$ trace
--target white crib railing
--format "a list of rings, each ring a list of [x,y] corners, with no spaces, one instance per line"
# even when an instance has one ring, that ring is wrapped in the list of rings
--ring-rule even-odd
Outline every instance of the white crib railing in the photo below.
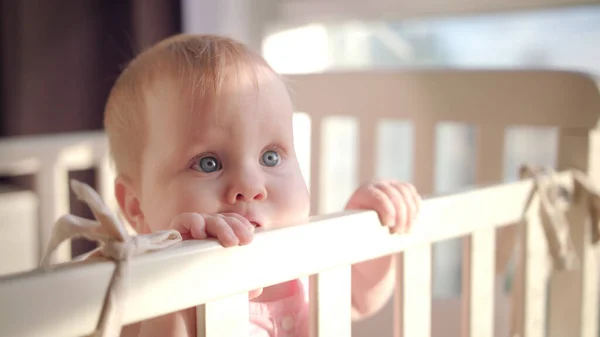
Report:
[[[320,291],[311,293],[310,301],[316,301],[311,317],[314,322],[313,336],[350,336],[350,264],[377,257],[420,249],[421,245],[472,234],[471,259],[477,261],[494,261],[494,246],[488,235],[478,235],[499,227],[524,221],[523,208],[532,189],[532,182],[528,180],[425,200],[414,234],[391,236],[379,223],[375,212],[351,212],[315,217],[306,225],[259,233],[251,245],[225,249],[211,241],[188,241],[165,250],[136,257],[131,261],[131,284],[123,317],[125,323],[131,323],[197,305],[209,320],[199,330],[202,336],[240,336],[247,333],[247,291],[311,274],[311,287],[316,285]],[[115,267],[113,261],[62,267],[48,273],[37,271],[0,279],[0,334],[4,336],[79,336],[90,333],[95,328],[108,284]],[[413,274],[424,266],[401,263],[402,259],[398,254],[400,277],[394,309],[401,321],[396,336],[428,336],[428,304],[412,290],[425,288]],[[545,320],[544,292],[546,279],[542,277],[529,278],[544,269],[548,258],[543,242],[538,241],[525,244],[526,269],[528,277],[521,279],[526,301],[523,320]],[[470,294],[470,335],[491,336],[493,320],[493,287],[490,283],[493,269],[491,265],[473,263],[473,279],[477,282]],[[558,180],[572,190],[572,175],[564,171]],[[542,231],[537,221],[528,221],[526,231]],[[582,326],[590,325],[597,317],[582,316]],[[525,329],[526,335],[538,334],[538,330]],[[225,305],[227,315],[214,315],[223,310]],[[278,259],[273,259],[273,252],[277,252]]]
[[[428,195],[434,191],[435,172],[440,169],[435,157],[437,126],[444,122],[466,123],[475,129],[474,183],[479,186],[502,181],[507,130],[513,126],[552,127],[557,129],[556,169],[563,170],[574,168],[587,172],[595,180],[600,179],[598,135],[589,131],[595,128],[600,112],[600,97],[595,83],[582,74],[552,71],[519,71],[403,70],[399,71],[369,71],[322,74],[294,75],[289,82],[296,110],[309,113],[311,120],[311,201],[313,210],[322,211],[328,186],[324,182],[339,179],[327,169],[332,164],[325,149],[328,133],[324,123],[332,116],[348,116],[356,121],[358,142],[356,150],[356,180],[362,182],[374,176],[375,170],[378,127],[382,120],[406,120],[413,128],[412,180],[422,194]],[[410,319],[406,322],[420,327],[410,336],[429,336],[432,326],[437,324],[448,328],[461,319],[461,334],[468,336],[491,336],[495,330],[488,330],[489,324],[473,325],[477,322],[489,322],[487,303],[469,301],[482,296],[479,292],[494,285],[494,274],[475,274],[477,266],[504,268],[506,261],[497,262],[488,254],[473,254],[472,250],[501,250],[511,247],[512,234],[508,231],[481,230],[465,237],[463,243],[462,307],[456,307],[452,312],[462,312],[451,319],[434,315],[431,286],[433,279],[432,267],[433,245],[426,244],[402,253],[404,263],[415,267],[410,271],[413,282],[404,284],[405,293],[410,295],[412,300],[426,304],[415,307],[423,321]],[[531,316],[520,322],[523,335],[560,337],[569,336],[596,336],[597,324],[581,326],[581,315],[598,316],[594,303],[598,300],[597,261],[588,232],[579,227],[572,231],[586,268],[585,279],[581,272],[552,272],[548,307],[550,324],[547,330],[538,316]],[[395,323],[397,316],[390,314],[373,317],[361,325],[363,335],[392,336],[387,328],[390,316]],[[526,293],[516,305],[537,312],[544,303],[528,298],[535,293]],[[527,281],[545,277],[534,268],[523,266]],[[534,248],[542,239],[541,233],[529,233],[527,242]],[[446,332],[442,329],[440,336],[457,335],[458,331]],[[476,245],[474,240],[485,240],[490,244]],[[475,320],[464,320],[473,315],[482,315]],[[576,289],[570,294],[564,289]]]
[[[226,335],[218,320],[234,316],[214,315],[225,306],[230,313],[246,314],[241,305],[244,291],[299,276],[319,273],[312,280],[313,288],[326,287],[328,292],[312,293],[320,299],[312,314],[322,335],[342,336],[349,331],[349,322],[329,315],[342,312],[323,308],[330,304],[327,297],[350,300],[340,293],[330,292],[328,279],[335,280],[337,290],[347,289],[348,266],[354,262],[386,254],[398,254],[399,286],[395,297],[394,336],[430,336],[435,322],[432,318],[432,244],[451,238],[465,237],[462,298],[462,336],[493,336],[495,316],[493,298],[495,268],[504,268],[505,261],[494,252],[507,246],[503,237],[511,223],[519,221],[530,182],[520,182],[426,200],[420,226],[421,232],[402,237],[387,237],[373,225],[377,221],[372,213],[344,214],[314,218],[309,225],[259,234],[253,245],[226,250],[207,242],[184,243],[173,249],[136,258],[132,265],[132,281],[142,285],[130,295],[131,303],[124,317],[127,323],[162,313],[205,303],[202,310],[207,334]],[[464,122],[476,126],[476,182],[479,186],[501,181],[505,130],[511,125],[550,126],[558,128],[558,170],[576,168],[588,173],[594,180],[600,177],[599,142],[593,129],[600,113],[600,99],[593,83],[581,75],[556,72],[425,71],[421,72],[367,72],[292,76],[290,83],[297,110],[307,112],[311,119],[310,183],[312,208],[318,212],[323,209],[324,180],[329,179],[323,144],[328,137],[324,122],[331,115],[347,115],[358,119],[359,147],[358,180],[362,181],[374,176],[377,125],[382,118],[405,119],[414,124],[414,181],[421,193],[430,194],[434,189],[436,124],[446,121]],[[520,236],[524,241],[522,273],[516,279],[523,291],[516,304],[523,316],[511,320],[519,336],[596,336],[598,305],[597,261],[587,225],[572,227],[572,234],[584,268],[575,271],[551,273],[549,295],[545,297],[546,277],[540,267],[546,259],[543,234],[532,225]],[[0,335],[30,335],[43,330],[43,335],[76,335],[91,331],[98,317],[101,300],[114,266],[109,262],[58,270],[46,275],[35,272],[0,279]],[[96,186],[103,198],[114,205],[112,180],[104,134],[99,133],[0,139],[0,176],[32,174],[36,176],[36,191],[40,199],[40,241],[37,250],[41,252],[48,240],[52,225],[59,216],[68,212],[68,170],[98,168]],[[278,268],[271,268],[264,274],[257,272],[241,277],[234,277],[248,268],[246,256],[254,256],[252,268],[264,268],[257,259],[276,247],[291,263],[279,262]],[[326,242],[340,226],[357,228],[335,248],[335,255]],[[391,325],[375,320],[369,326],[369,335],[390,336]],[[67,245],[55,261],[64,261],[70,256]],[[304,242],[293,238],[311,235],[310,252]],[[303,250],[305,260],[293,254],[291,247]],[[192,286],[202,291],[176,296]],[[568,185],[571,175],[565,171],[561,177]],[[212,268],[224,260],[228,268]],[[153,284],[146,276],[159,273]],[[174,256],[190,256],[177,263]],[[323,242],[315,244],[314,237],[323,238]]]

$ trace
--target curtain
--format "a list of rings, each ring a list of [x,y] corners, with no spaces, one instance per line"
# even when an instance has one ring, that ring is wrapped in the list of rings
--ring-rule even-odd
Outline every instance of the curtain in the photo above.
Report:
[[[36,0],[0,0],[0,61],[0,77],[2,85],[0,92],[0,137],[48,134],[102,129],[104,104],[110,89],[121,69],[139,52],[160,39],[181,32],[181,1],[171,0],[63,0],[58,1]],[[32,177],[3,177],[3,182],[31,188],[33,181]],[[85,181],[93,186],[94,172],[90,170],[81,172],[71,172],[71,177]],[[72,197],[71,208],[72,213],[90,218],[91,213]],[[73,245],[74,255],[90,249],[89,243],[77,241]]]

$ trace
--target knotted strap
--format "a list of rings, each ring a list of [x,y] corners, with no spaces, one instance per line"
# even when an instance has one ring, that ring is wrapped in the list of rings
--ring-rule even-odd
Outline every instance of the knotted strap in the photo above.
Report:
[[[579,267],[579,260],[570,233],[570,225],[567,220],[566,213],[570,205],[569,194],[557,181],[555,171],[548,169],[547,170],[535,169],[528,166],[523,166],[520,171],[520,175],[522,179],[529,178],[533,178],[534,186],[524,210],[524,219],[531,206],[533,198],[537,195],[539,199],[539,214],[543,230],[552,262],[553,268],[557,270],[571,270]]]
[[[581,172],[574,172],[574,177],[577,183],[583,188],[580,189],[584,190],[588,197],[588,205],[592,224],[591,229],[591,243],[595,245],[600,241],[600,191],[596,186],[586,175]]]
[[[592,220],[592,244],[598,242],[600,206],[600,194],[590,179],[582,172],[575,170],[571,170],[573,182],[573,192],[568,191],[559,183],[555,171],[548,169],[544,170],[523,166],[520,171],[521,178],[533,178],[534,185],[531,191],[524,210],[523,222],[518,224],[525,227],[532,218],[538,216],[546,239],[549,254],[552,262],[550,267],[555,270],[575,270],[581,268],[581,262],[576,250],[570,231],[574,225],[586,226],[586,223],[576,224],[570,224],[567,215],[570,210],[575,206],[586,212],[588,217],[585,221]],[[524,308],[523,304],[524,288],[523,282],[518,282],[512,290],[512,301],[513,305],[512,314],[513,319],[511,336],[520,336],[524,325],[522,320]],[[521,258],[514,278],[523,277],[524,269],[524,262]],[[517,251],[523,248],[522,238],[517,235],[516,240]],[[534,197],[538,197],[538,202],[533,203]],[[537,205],[537,209],[531,209],[533,204]]]
[[[60,218],[55,225],[50,241],[41,263],[42,267],[46,269],[50,269],[50,258],[53,253],[63,241],[78,237],[82,237],[99,243],[100,247],[77,260],[96,258],[110,259],[116,262],[116,268],[111,278],[99,320],[93,336],[110,337],[119,336],[121,330],[122,318],[127,291],[129,274],[129,261],[132,256],[140,255],[148,251],[164,249],[182,240],[180,233],[174,230],[161,231],[149,234],[139,235],[130,235],[125,227],[103,202],[99,195],[89,186],[75,180],[71,180],[71,187],[77,198],[88,205],[97,221],[86,219],[72,215],[66,215]]]

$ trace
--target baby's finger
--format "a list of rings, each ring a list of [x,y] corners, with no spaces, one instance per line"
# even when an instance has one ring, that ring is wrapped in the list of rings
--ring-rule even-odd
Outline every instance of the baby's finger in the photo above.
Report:
[[[366,208],[371,208],[375,210],[378,214],[381,222],[385,226],[391,227],[394,223],[396,215],[395,209],[393,203],[387,194],[375,185],[370,185],[367,189],[367,193],[366,198],[368,198]]]
[[[181,233],[184,240],[195,239],[206,239],[207,237],[205,220],[203,216],[197,213],[182,213],[174,217],[169,226],[169,228],[176,230]]]
[[[233,217],[241,221],[245,226],[249,228],[249,230],[253,231],[255,227],[251,224],[249,220],[237,213],[222,213],[223,216],[232,217]]]
[[[393,204],[395,212],[394,221],[390,228],[390,233],[396,233],[403,228],[407,220],[407,208],[405,204],[404,198],[400,191],[390,184],[385,182],[375,185],[380,189],[386,194]]]
[[[234,246],[239,244],[239,240],[230,226],[222,217],[216,216],[209,216],[205,216],[206,224],[206,231],[209,235],[217,238],[221,244],[225,247],[229,247]]]
[[[419,212],[421,207],[421,203],[422,201],[420,196],[416,188],[413,184],[407,183],[404,184],[407,187],[410,192],[412,198],[416,207],[415,210],[415,217]]]
[[[420,198],[412,184],[404,183],[398,183],[396,182],[392,185],[403,195],[404,204],[407,209],[407,217],[405,223],[403,224],[405,232],[410,230],[414,221],[417,216],[420,202]]]
[[[407,188],[401,188],[397,190],[402,194],[404,201],[403,206],[406,210],[406,216],[402,225],[402,232],[408,232],[412,226],[413,221],[416,216],[416,208],[415,201],[409,189]]]
[[[249,244],[251,241],[252,243],[254,228],[252,225],[248,226],[241,220],[236,217],[232,216],[224,216],[223,218],[231,228],[238,239],[240,245]]]

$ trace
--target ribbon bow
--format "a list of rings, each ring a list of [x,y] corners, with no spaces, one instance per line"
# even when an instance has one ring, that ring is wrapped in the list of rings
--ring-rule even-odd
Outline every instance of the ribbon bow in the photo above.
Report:
[[[87,219],[68,214],[61,217],[56,223],[47,249],[41,262],[41,266],[45,269],[50,269],[50,258],[53,253],[63,241],[78,237],[82,237],[99,243],[100,247],[77,259],[80,260],[94,258],[106,258],[116,262],[116,267],[111,279],[97,326],[93,336],[110,337],[120,335],[121,325],[121,320],[124,307],[124,301],[127,290],[129,270],[128,264],[131,257],[150,251],[164,249],[182,240],[180,233],[174,230],[159,231],[154,233],[141,235],[130,235],[124,226],[103,202],[99,195],[89,186],[76,180],[71,180],[71,187],[77,198],[88,205],[97,221]]]
[[[534,187],[529,196],[525,209],[526,214],[532,203],[533,197],[537,194],[540,203],[539,214],[548,249],[552,262],[553,268],[557,270],[570,270],[579,268],[580,262],[575,249],[570,233],[570,225],[567,219],[566,212],[569,208],[572,201],[567,190],[562,187],[557,181],[555,172],[549,169],[545,170],[537,169],[527,166],[523,166],[520,170],[520,176],[522,179],[527,178],[533,178]],[[577,180],[576,173],[574,179]]]

